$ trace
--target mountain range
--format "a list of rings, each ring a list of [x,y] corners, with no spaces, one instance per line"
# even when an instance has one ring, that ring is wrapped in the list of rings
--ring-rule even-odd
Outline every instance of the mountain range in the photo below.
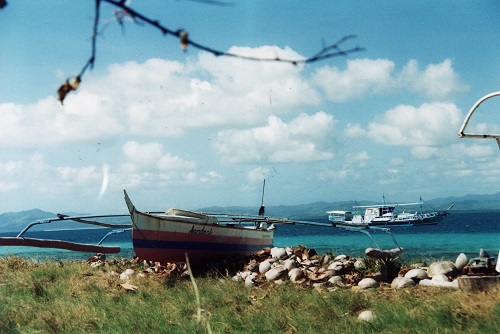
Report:
[[[317,202],[306,204],[287,206],[283,205],[266,207],[266,216],[286,217],[297,220],[304,220],[328,223],[326,211],[335,210],[352,210],[353,202],[349,201],[340,201],[338,202]],[[442,211],[448,209],[452,203],[455,206],[451,211],[493,211],[500,210],[500,192],[490,195],[468,195],[460,197],[451,197],[434,199],[425,202],[424,211]],[[36,209],[18,212],[9,212],[0,214],[0,231],[7,232],[13,231],[18,232],[22,230],[30,223],[35,221],[57,217],[57,214]],[[211,207],[201,208],[195,211],[208,212],[217,212],[251,214],[258,214],[259,207],[230,206],[232,207]],[[62,221],[50,227],[61,229],[82,227],[82,224],[69,221]],[[356,205],[372,205],[381,203],[366,201],[357,201]],[[83,215],[78,213],[65,213],[66,215],[75,216]],[[49,228],[45,225],[42,225],[44,230]]]

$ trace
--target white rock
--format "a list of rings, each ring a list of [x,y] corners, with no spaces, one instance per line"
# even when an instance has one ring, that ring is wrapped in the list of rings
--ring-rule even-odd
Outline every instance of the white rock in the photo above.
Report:
[[[328,281],[330,284],[335,285],[340,285],[344,283],[344,280],[342,276],[332,276]]]
[[[427,272],[428,276],[431,277],[442,274],[444,275],[451,276],[455,275],[457,273],[457,269],[452,261],[439,261],[439,262],[435,262],[430,265]]]
[[[129,280],[130,278],[131,277],[124,272],[123,271],[120,275],[120,280],[125,281]]]
[[[265,273],[265,276],[268,281],[273,281],[281,277],[281,276],[286,274],[287,270],[284,266],[276,266]]]
[[[293,254],[293,249],[291,247],[287,247],[285,248],[287,256],[292,256]]]
[[[100,261],[95,261],[97,262],[92,262],[90,265],[90,267],[95,268],[97,268],[104,265],[104,262]]]
[[[290,270],[298,267],[297,262],[296,263],[295,259],[288,259],[284,261],[284,265],[287,270]]]
[[[252,275],[250,275],[246,277],[245,281],[245,285],[248,286],[254,286],[255,284],[254,279]]]
[[[273,247],[272,249],[271,247],[271,257],[274,258],[280,258],[278,259],[285,257],[286,253],[286,249],[284,248],[277,247]]]
[[[436,275],[432,277],[432,281],[441,282],[450,282],[450,280],[447,275],[439,274],[441,275]]]
[[[232,279],[234,281],[239,282],[243,281],[242,277],[241,276],[237,274],[238,275],[233,276]]]
[[[392,281],[391,285],[391,288],[396,289],[400,289],[412,287],[416,284],[415,283],[413,279],[408,277],[397,277]]]
[[[428,279],[429,278],[427,273],[425,270],[421,269],[411,269],[403,276],[417,281],[424,279]]]
[[[469,260],[467,256],[463,253],[460,253],[455,262],[455,266],[460,273],[467,264],[468,264]]]
[[[301,269],[299,268],[292,268],[288,273],[288,274],[290,281],[295,282],[300,279],[304,277],[304,275]]]
[[[358,259],[354,264],[355,269],[359,270],[360,269],[364,268],[366,265],[364,260],[360,259]]]
[[[329,265],[327,269],[330,270],[341,271],[343,269],[343,265],[342,262],[336,261],[334,262],[333,262]]]
[[[253,273],[249,271],[244,271],[242,272],[238,272],[237,276],[238,275],[241,276],[242,279],[245,280],[247,276],[251,275]]]
[[[500,249],[499,251],[499,255],[498,253],[497,261],[495,269],[499,274],[500,272]]]
[[[259,271],[261,274],[265,273],[271,269],[271,264],[268,260],[261,262],[259,265]]]
[[[385,260],[386,259],[394,259],[400,257],[404,254],[404,252],[403,248],[396,248],[388,250],[384,250],[373,248],[368,248],[364,251],[367,256],[372,258]]]
[[[318,283],[314,283],[312,284],[313,288],[320,290],[325,287],[325,283],[323,282],[316,282]]]
[[[257,271],[259,267],[259,264],[257,262],[253,262],[249,264],[248,264],[246,268],[247,270],[252,271]]]
[[[366,310],[362,312],[358,315],[358,320],[361,321],[372,321],[376,319],[376,317],[372,310]]]
[[[334,258],[334,261],[342,261],[346,259],[347,257],[346,255],[342,254]]]
[[[325,254],[325,257],[324,255],[322,265],[324,265],[330,262],[331,260],[331,256],[329,254]]]
[[[129,276],[134,275],[135,271],[132,269],[126,269],[124,272],[125,274]]]
[[[362,289],[377,288],[379,287],[379,283],[375,280],[372,278],[363,278],[358,284],[358,286]]]
[[[443,282],[435,281],[428,279],[424,279],[419,282],[419,285],[433,287],[439,287],[446,288],[459,289],[458,282],[458,280],[456,280],[452,282]]]

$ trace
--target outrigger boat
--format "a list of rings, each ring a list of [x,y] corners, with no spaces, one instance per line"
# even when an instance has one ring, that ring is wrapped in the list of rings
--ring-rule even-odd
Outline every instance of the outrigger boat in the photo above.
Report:
[[[125,190],[124,192],[126,201],[132,221],[132,232],[133,244],[136,255],[140,258],[160,262],[184,262],[187,254],[191,261],[198,261],[248,255],[267,247],[272,247],[275,224],[310,225],[326,227],[333,227],[329,224],[306,221],[290,220],[286,218],[276,218],[264,216],[264,206],[260,208],[258,216],[217,213],[208,213],[188,211],[179,209],[170,209],[164,213],[154,212],[142,212],[137,210]],[[370,232],[383,232],[389,234],[400,253],[404,252],[388,228],[375,227],[362,229],[345,226],[345,229],[363,233],[369,237],[377,248],[381,249],[372,236]]]
[[[423,201],[416,203],[386,204],[384,196],[384,203],[379,205],[359,206],[353,206],[354,212],[364,209],[364,214],[359,213],[354,215],[352,211],[341,211],[339,210],[327,211],[329,220],[334,227],[340,227],[344,226],[360,228],[375,227],[375,226],[382,227],[412,226],[421,225],[434,225],[447,216],[449,210],[453,209],[453,204],[445,211],[438,211],[423,213],[413,212],[406,212],[396,213],[395,208],[403,206],[423,206]]]
[[[124,191],[125,199],[132,221],[132,239],[135,252],[138,257],[142,259],[163,262],[184,262],[187,254],[191,261],[200,261],[204,260],[248,255],[254,253],[260,249],[273,246],[273,235],[275,228],[274,223],[287,224],[296,223],[285,218],[273,218],[262,215],[258,216],[195,212],[173,208],[163,213],[141,212],[135,208],[126,191]]]

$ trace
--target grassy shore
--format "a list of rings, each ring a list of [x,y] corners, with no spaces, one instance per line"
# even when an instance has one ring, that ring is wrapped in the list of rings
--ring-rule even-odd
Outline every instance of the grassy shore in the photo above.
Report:
[[[393,290],[386,285],[372,291],[357,291],[341,288],[319,291],[309,287],[296,286],[289,282],[279,285],[273,283],[258,287],[248,287],[221,274],[199,275],[195,278],[195,284],[188,277],[170,276],[155,274],[136,275],[124,286],[118,274],[128,268],[141,272],[141,265],[108,260],[104,266],[92,269],[86,262],[62,262],[49,260],[39,263],[16,257],[0,258],[0,333],[9,333],[216,333],[436,333],[497,333],[500,326],[500,294],[470,293],[445,289],[418,287],[402,290]],[[357,320],[358,313],[368,309],[375,312],[376,319],[368,323]],[[200,309],[195,294],[195,286],[199,292]]]

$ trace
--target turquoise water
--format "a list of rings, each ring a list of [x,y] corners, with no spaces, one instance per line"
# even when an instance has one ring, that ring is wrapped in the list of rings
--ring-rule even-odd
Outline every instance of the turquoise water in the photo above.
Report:
[[[398,244],[405,249],[405,254],[411,258],[455,259],[457,255],[463,252],[469,257],[474,257],[478,255],[480,249],[484,249],[493,257],[497,258],[500,247],[500,211],[495,212],[473,213],[453,212],[437,225],[397,228],[392,228],[391,231]],[[366,248],[375,246],[368,236],[361,233],[326,227],[291,225],[278,225],[275,233],[274,244],[279,247],[303,245],[309,248],[313,248],[320,254],[328,252],[353,256],[363,255]],[[41,230],[25,233],[25,237],[57,239],[87,243],[97,243],[110,229],[83,229],[81,230],[65,230],[53,231]],[[0,256],[15,255],[26,257],[45,258],[53,258],[61,260],[72,259],[86,259],[94,254],[88,253],[80,253],[62,250],[25,247],[14,247],[0,246]],[[134,254],[131,242],[131,232],[111,235],[102,245],[109,245],[120,246],[123,250],[118,254],[109,255],[113,257],[133,258]],[[373,233],[373,238],[381,248],[388,249],[396,247],[391,237],[386,233]],[[0,236],[14,236],[18,233],[4,233]],[[328,223],[326,218],[322,223]]]

